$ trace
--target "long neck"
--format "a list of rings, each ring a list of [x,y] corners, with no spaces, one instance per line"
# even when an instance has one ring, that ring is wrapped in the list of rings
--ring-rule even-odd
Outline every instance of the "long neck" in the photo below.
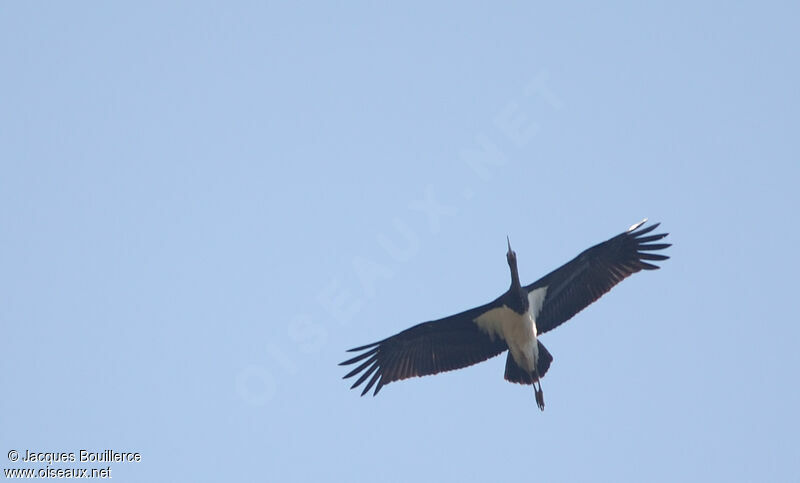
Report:
[[[509,259],[509,265],[511,273],[511,289],[519,289],[521,286],[518,273],[516,258],[514,257]]]

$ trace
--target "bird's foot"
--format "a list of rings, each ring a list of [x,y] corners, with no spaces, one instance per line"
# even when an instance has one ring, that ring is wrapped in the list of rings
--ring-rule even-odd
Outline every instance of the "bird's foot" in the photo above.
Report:
[[[542,411],[544,411],[544,407],[545,407],[544,403],[543,394],[541,387],[537,388],[539,389],[535,389],[535,396],[538,408]]]

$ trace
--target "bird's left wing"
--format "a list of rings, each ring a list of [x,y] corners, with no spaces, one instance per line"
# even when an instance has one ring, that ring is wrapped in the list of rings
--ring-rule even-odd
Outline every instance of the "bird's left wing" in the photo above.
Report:
[[[500,337],[483,331],[473,320],[490,308],[488,304],[445,318],[419,324],[381,341],[352,349],[347,352],[365,351],[339,365],[348,365],[363,361],[360,365],[343,377],[348,378],[363,372],[351,387],[353,389],[369,379],[361,394],[363,396],[375,385],[375,396],[385,384],[408,378],[435,374],[469,366],[493,357],[508,349],[506,342]]]
[[[672,245],[667,243],[652,243],[667,237],[666,233],[648,235],[660,225],[658,223],[639,229],[647,221],[646,219],[624,232],[581,253],[574,259],[525,288],[528,292],[532,305],[536,306],[535,319],[538,333],[542,334],[565,322],[606,293],[617,284],[634,273],[644,270],[654,270],[660,268],[651,262],[667,260],[668,256],[651,252],[662,250]]]

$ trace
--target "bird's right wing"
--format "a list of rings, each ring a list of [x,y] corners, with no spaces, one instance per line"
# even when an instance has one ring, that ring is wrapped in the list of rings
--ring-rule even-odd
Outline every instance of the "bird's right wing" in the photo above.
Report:
[[[499,336],[485,332],[473,321],[490,308],[488,304],[445,318],[419,324],[381,341],[352,349],[347,352],[365,351],[339,365],[348,365],[363,361],[360,365],[343,377],[348,378],[363,372],[350,389],[357,387],[369,378],[361,394],[363,397],[375,384],[375,396],[385,384],[409,378],[434,374],[466,367],[491,358],[508,349],[506,342]]]

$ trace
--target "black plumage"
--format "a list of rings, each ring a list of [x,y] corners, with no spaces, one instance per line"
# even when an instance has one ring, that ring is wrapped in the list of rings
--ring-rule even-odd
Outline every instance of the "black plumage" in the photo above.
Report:
[[[444,318],[419,324],[380,341],[348,350],[361,353],[339,365],[360,364],[343,377],[348,378],[361,374],[351,387],[355,388],[366,382],[361,394],[366,394],[373,387],[375,396],[385,384],[412,377],[430,375],[462,368],[489,359],[509,349],[510,325],[518,322],[507,318],[510,313],[523,314],[530,313],[536,327],[536,333],[531,334],[538,348],[538,356],[529,369],[522,368],[509,350],[504,377],[511,382],[534,385],[547,371],[554,358],[536,337],[562,324],[606,293],[614,286],[632,274],[642,270],[652,270],[660,268],[650,262],[667,260],[669,256],[653,253],[671,246],[666,243],[653,243],[666,237],[666,233],[646,236],[660,225],[656,224],[640,229],[644,221],[625,232],[584,251],[572,260],[528,286],[520,286],[517,273],[516,255],[509,246],[508,259],[512,275],[512,284],[508,291],[490,303]],[[528,300],[535,301],[542,290],[545,294],[538,307],[532,307]],[[486,329],[499,326],[503,331]],[[538,403],[541,391],[539,387],[537,394]],[[488,325],[481,318],[489,320]]]

